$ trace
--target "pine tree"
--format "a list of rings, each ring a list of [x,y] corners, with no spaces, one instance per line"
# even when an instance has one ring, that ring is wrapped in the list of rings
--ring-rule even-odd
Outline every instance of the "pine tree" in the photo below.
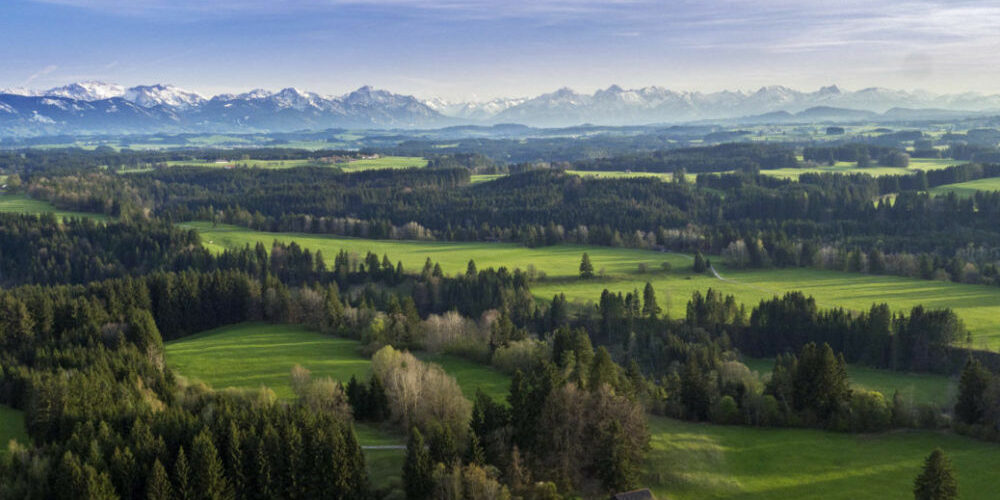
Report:
[[[957,482],[950,462],[941,449],[937,448],[926,458],[921,474],[915,479],[913,492],[915,500],[951,500],[957,498]]]
[[[622,426],[618,421],[612,420],[600,441],[600,449],[598,457],[598,474],[606,491],[627,491],[635,486],[638,474],[637,465],[633,463],[626,447],[626,440]]]
[[[474,260],[470,260],[467,265],[466,276],[468,278],[475,278],[478,274],[477,268]]]
[[[463,460],[468,464],[482,466],[486,464],[485,452],[478,436],[475,432],[469,432],[468,446]]]
[[[989,385],[991,376],[978,360],[970,356],[963,369],[960,380],[958,399],[955,406],[955,413],[963,423],[971,425],[978,423],[983,416],[986,406],[984,395],[986,390]]]
[[[708,269],[708,267],[705,259],[700,251],[695,253],[694,260],[693,268],[693,272],[700,274],[705,273]]]
[[[580,277],[583,279],[589,279],[593,277],[594,273],[594,269],[593,265],[590,260],[589,255],[585,252],[582,256],[581,262],[579,267]]]
[[[201,499],[208,500],[217,500],[229,497],[222,463],[218,455],[217,450],[208,431],[204,430],[196,436],[192,444],[192,456],[191,463],[192,471],[191,484],[193,492]]]
[[[429,498],[434,488],[433,473],[434,465],[425,446],[423,438],[418,429],[413,428],[409,437],[403,471],[404,488],[406,493],[406,498],[410,500],[423,500]]]
[[[155,459],[147,481],[146,490],[148,500],[171,500],[172,496],[172,492],[170,482],[165,469],[159,459]]]
[[[180,447],[175,461],[174,472],[175,476],[174,483],[176,486],[176,498],[179,500],[194,500],[193,491],[191,487],[191,476],[190,469],[183,446]]]
[[[651,283],[647,282],[644,289],[643,296],[643,305],[642,314],[649,318],[654,318],[658,317],[662,310],[658,305],[653,287]]]
[[[618,377],[617,366],[612,360],[608,351],[604,346],[600,346],[597,350],[591,366],[590,375],[588,385],[591,390],[598,390],[602,385],[607,384],[613,388],[617,386]]]
[[[385,387],[380,378],[373,374],[369,382],[368,399],[368,409],[370,418],[374,421],[379,422],[389,419],[390,413],[388,398]]]
[[[433,431],[429,444],[429,455],[433,463],[442,463],[446,466],[451,466],[459,457],[459,449],[449,425],[439,425]]]

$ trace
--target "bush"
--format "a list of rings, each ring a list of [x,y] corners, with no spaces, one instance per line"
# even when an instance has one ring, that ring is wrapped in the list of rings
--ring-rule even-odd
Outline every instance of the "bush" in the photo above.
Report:
[[[512,374],[519,370],[526,373],[532,371],[533,368],[551,357],[549,344],[533,338],[528,338],[523,340],[511,342],[507,345],[499,348],[493,353],[492,365],[504,373]]]
[[[892,411],[884,396],[880,392],[872,391],[857,390],[852,395],[850,406],[850,425],[853,432],[876,432],[886,430],[892,425]]]
[[[385,346],[372,356],[372,371],[384,384],[392,417],[404,430],[413,426],[428,432],[435,423],[448,426],[455,437],[460,440],[464,439],[471,416],[471,403],[465,399],[456,380],[447,374],[439,366],[421,361],[408,352],[395,350],[392,346]]]
[[[740,413],[736,402],[730,395],[725,395],[714,403],[710,412],[710,417],[713,423],[727,425],[738,424],[740,421]]]

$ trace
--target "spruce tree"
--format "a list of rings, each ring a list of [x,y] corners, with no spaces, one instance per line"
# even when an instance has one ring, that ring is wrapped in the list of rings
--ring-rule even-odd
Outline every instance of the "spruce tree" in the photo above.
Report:
[[[582,254],[581,262],[579,268],[580,277],[583,279],[589,279],[593,277],[594,273],[594,269],[593,265],[590,260],[589,256],[586,252]]]
[[[642,314],[649,318],[654,318],[658,317],[662,310],[657,303],[655,292],[651,283],[647,282],[644,289],[643,296],[643,305]]]
[[[175,476],[174,483],[176,486],[176,498],[179,500],[194,500],[193,491],[191,487],[191,476],[190,469],[183,446],[180,447],[175,461],[174,472]]]
[[[159,459],[156,459],[150,471],[146,486],[147,500],[169,500],[173,497],[170,482],[165,469]]]
[[[430,498],[434,488],[433,473],[434,466],[428,451],[425,446],[424,440],[419,430],[414,427],[411,431],[407,445],[406,457],[403,467],[403,480],[407,500],[422,500]]]
[[[926,458],[921,474],[915,479],[913,492],[915,500],[951,500],[957,498],[957,482],[950,462],[941,449],[937,448]]]
[[[955,406],[955,413],[963,423],[971,425],[978,423],[982,418],[986,405],[984,398],[985,391],[989,385],[991,376],[978,360],[970,356],[963,369],[960,379],[958,399]]]
[[[228,498],[228,489],[222,463],[220,459],[216,448],[208,431],[204,430],[196,436],[192,444],[192,452],[191,465],[192,469],[191,484],[192,489],[198,498],[206,500],[216,500]]]
[[[708,269],[708,267],[705,259],[700,251],[695,253],[694,260],[693,268],[693,272],[700,274],[705,273]]]

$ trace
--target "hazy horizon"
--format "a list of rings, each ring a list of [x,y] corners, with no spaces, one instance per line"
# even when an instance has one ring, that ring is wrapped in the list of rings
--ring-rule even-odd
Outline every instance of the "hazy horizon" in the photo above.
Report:
[[[774,84],[808,92],[832,84],[851,90],[874,87],[947,93],[1000,93],[1000,39],[994,26],[1000,25],[1000,5],[962,1],[849,1],[836,5],[778,0],[750,3],[733,1],[660,3],[637,0],[507,1],[501,8],[482,0],[447,0],[434,2],[349,0],[217,1],[208,6],[193,0],[11,0],[0,5],[0,54],[6,63],[0,73],[0,88],[48,88],[88,79],[126,85],[167,83],[205,95],[293,87],[326,95],[341,95],[366,84],[404,94],[460,100],[534,96],[567,86],[585,94],[616,84],[626,88],[654,86],[691,91],[750,90]]]

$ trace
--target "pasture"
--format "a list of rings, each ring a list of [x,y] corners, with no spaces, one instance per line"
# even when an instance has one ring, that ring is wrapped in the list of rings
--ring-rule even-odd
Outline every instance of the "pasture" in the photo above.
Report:
[[[219,162],[206,160],[202,161],[168,161],[166,166],[183,166],[224,167],[230,165],[251,168],[282,169],[308,166],[329,167],[335,167],[347,172],[354,172],[368,170],[383,169],[421,168],[427,166],[427,160],[420,157],[383,156],[378,158],[362,159],[341,163],[327,162],[313,159],[275,160],[243,159],[231,159],[225,162]]]
[[[944,185],[932,188],[928,191],[933,195],[946,195],[952,192],[961,197],[972,197],[976,192],[983,191],[987,192],[1000,191],[1000,177],[994,177],[992,178],[984,178],[966,182]]]
[[[958,480],[961,499],[996,499],[996,471],[1000,465],[1000,445],[976,440],[948,433],[924,431],[900,431],[878,434],[849,434],[807,429],[767,429],[692,423],[650,416],[651,448],[647,455],[647,471],[643,485],[650,487],[659,498],[682,499],[798,499],[815,498],[821,490],[823,498],[842,499],[913,499],[912,484],[926,457],[934,447],[941,447],[953,462]]]
[[[26,432],[24,422],[24,415],[22,411],[0,405],[0,456],[8,452],[8,445],[11,440],[16,440],[26,444],[28,439]]]
[[[291,398],[290,369],[298,363],[311,371],[314,378],[327,377],[346,382],[352,375],[365,381],[369,375],[370,360],[360,354],[360,344],[356,341],[324,335],[299,326],[258,323],[248,323],[223,327],[166,343],[166,357],[168,365],[178,373],[195,380],[199,380],[217,389],[232,387],[243,388],[270,387],[281,398]]]
[[[581,245],[562,245],[530,249],[513,243],[488,243],[375,240],[297,233],[266,233],[237,227],[198,222],[185,225],[199,230],[206,246],[216,251],[264,242],[267,246],[274,240],[297,243],[314,251],[321,250],[328,261],[342,249],[363,256],[369,251],[388,256],[392,262],[401,261],[410,272],[419,270],[427,257],[440,264],[447,274],[463,272],[471,258],[480,269],[503,266],[525,270],[532,265],[542,278],[531,284],[533,294],[541,300],[550,300],[555,294],[564,293],[569,301],[582,304],[596,302],[604,289],[625,292],[643,289],[646,282],[652,283],[662,307],[674,317],[682,316],[693,292],[713,288],[752,307],[762,300],[791,291],[800,291],[815,298],[821,308],[841,307],[852,310],[866,310],[874,303],[886,302],[896,311],[907,311],[918,304],[933,308],[951,307],[963,319],[973,336],[972,348],[1000,349],[1000,289],[995,287],[811,269],[729,269],[716,262],[716,267],[724,279],[692,272],[692,259],[686,255],[645,250]],[[583,251],[588,253],[596,271],[594,279],[578,279],[578,267]],[[670,271],[662,271],[663,262],[670,264]],[[640,264],[647,270],[640,272]]]
[[[246,323],[219,328],[166,343],[167,364],[178,374],[204,382],[216,389],[270,387],[280,398],[287,399],[293,396],[290,386],[290,369],[298,363],[311,371],[313,377],[329,377],[346,383],[352,375],[364,381],[370,376],[370,360],[362,355],[358,341],[325,335],[298,326],[257,323]],[[453,356],[418,353],[425,360],[439,364],[458,380],[464,394],[471,399],[478,388],[502,401],[509,388],[509,377],[488,367]],[[400,488],[404,453],[401,449],[364,449],[370,477],[375,485],[382,488]],[[372,424],[360,423],[355,426],[361,446],[396,446],[405,444],[406,438],[401,433]],[[8,440],[6,426],[0,430],[0,439]],[[5,423],[6,414],[0,406],[0,423]],[[20,419],[20,412],[7,411],[13,415]]]
[[[838,162],[831,166],[821,165],[815,167],[799,168],[766,169],[761,171],[762,174],[788,179],[797,179],[802,173],[860,174],[867,174],[875,177],[889,175],[909,175],[918,170],[930,170],[941,169],[965,163],[964,161],[947,159],[912,158],[908,168],[888,167],[876,165],[865,168],[858,168],[854,162]]]
[[[40,214],[53,214],[60,219],[72,217],[83,217],[101,221],[109,219],[105,216],[100,214],[59,210],[50,203],[46,201],[33,199],[23,194],[0,194],[0,212],[7,213]]]
[[[875,369],[852,364],[847,367],[852,388],[881,392],[890,401],[897,390],[905,400],[912,405],[932,404],[938,407],[951,407],[954,403],[957,393],[957,379],[940,375],[921,373],[909,373]],[[744,358],[743,362],[749,367],[763,376],[771,373],[774,365],[774,359]]]
[[[902,431],[871,435],[855,435],[804,429],[768,429],[707,425],[649,416],[651,444],[642,485],[651,487],[661,497],[684,499],[707,498],[811,498],[818,488],[834,492],[834,498],[910,498],[910,486],[924,457],[936,446],[942,447],[955,462],[963,498],[991,498],[994,472],[1000,465],[999,446],[946,433],[915,431]],[[169,364],[179,373],[202,379],[217,387],[257,387],[266,379],[279,394],[288,394],[288,370],[295,361],[312,370],[314,375],[340,377],[366,373],[368,361],[359,354],[357,342],[313,333],[294,326],[247,323],[215,330],[166,344]],[[440,364],[458,379],[467,395],[480,385],[496,398],[505,395],[508,379],[491,368],[448,355],[421,355],[425,359]],[[395,488],[401,486],[402,449],[365,449],[365,454],[372,480],[377,486]],[[406,441],[401,434],[375,426],[360,423],[356,428],[359,440],[365,446],[399,445]],[[850,374],[863,384],[870,374],[860,374],[853,366]],[[222,374],[213,365],[228,367]]]
[[[594,171],[566,170],[567,174],[577,175],[583,177],[588,177],[604,179],[635,178],[655,178],[665,182],[672,182],[674,175],[673,173],[618,171]],[[686,174],[685,178],[688,182],[693,183],[697,181],[697,174]]]

